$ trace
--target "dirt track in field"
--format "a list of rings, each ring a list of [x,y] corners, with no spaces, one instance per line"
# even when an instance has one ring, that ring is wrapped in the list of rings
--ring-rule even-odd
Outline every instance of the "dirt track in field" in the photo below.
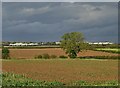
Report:
[[[10,57],[15,58],[33,58],[38,55],[41,55],[46,53],[50,55],[54,55],[58,56],[63,55],[68,56],[64,53],[66,52],[59,48],[46,48],[44,49],[10,49]],[[117,56],[118,54],[109,53],[105,52],[95,51],[89,50],[85,51],[85,50],[81,52],[77,55],[80,56]]]
[[[33,79],[49,81],[58,81],[66,83],[68,83],[72,81],[76,81],[81,80],[93,82],[94,81],[103,81],[118,80],[118,62],[113,60],[107,60],[109,61],[101,60],[69,60],[71,59],[66,60],[62,60],[58,59],[60,60],[19,60],[3,61],[2,65],[3,71],[4,72],[12,72],[18,74],[24,74],[24,75]]]

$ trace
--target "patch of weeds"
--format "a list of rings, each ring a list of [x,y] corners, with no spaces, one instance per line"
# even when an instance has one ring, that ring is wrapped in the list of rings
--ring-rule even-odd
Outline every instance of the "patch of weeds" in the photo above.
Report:
[[[10,73],[3,73],[2,76],[2,86],[5,87],[27,87],[32,86],[30,87],[35,86],[39,86],[37,87],[42,86],[47,87],[52,86],[50,87],[55,86],[63,86],[63,83],[59,82],[50,82],[35,80],[33,80],[24,76],[25,75],[21,75]]]
[[[116,81],[111,81],[99,82],[89,82],[80,80],[80,81],[73,82],[69,85],[76,86],[118,86],[118,82]]]

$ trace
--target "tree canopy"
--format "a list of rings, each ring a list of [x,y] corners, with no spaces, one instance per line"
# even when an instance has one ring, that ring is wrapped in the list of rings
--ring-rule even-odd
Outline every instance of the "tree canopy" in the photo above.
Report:
[[[62,38],[61,42],[61,46],[66,52],[70,58],[74,58],[78,55],[76,54],[79,53],[81,49],[80,47],[81,43],[85,42],[84,41],[84,37],[82,33],[80,32],[70,32],[72,33],[67,33],[62,36],[61,38]]]

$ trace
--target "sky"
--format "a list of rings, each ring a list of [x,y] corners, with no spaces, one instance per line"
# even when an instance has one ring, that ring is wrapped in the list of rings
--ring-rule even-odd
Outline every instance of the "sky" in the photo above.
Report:
[[[3,2],[119,2],[119,0],[0,0]]]
[[[86,41],[93,42],[105,41],[116,42],[118,41],[118,6],[117,2],[68,2],[3,2],[2,5],[2,31],[3,41],[23,41],[42,42],[40,41],[46,42],[57,41],[61,40],[61,36],[66,33],[71,32],[82,32],[84,35]]]

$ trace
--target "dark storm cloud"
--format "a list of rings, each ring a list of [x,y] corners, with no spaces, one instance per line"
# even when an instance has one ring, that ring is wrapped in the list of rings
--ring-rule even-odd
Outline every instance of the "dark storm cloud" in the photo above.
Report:
[[[108,41],[117,42],[118,33],[117,24],[118,15],[117,14],[117,3],[82,3],[78,2],[74,3],[64,2],[63,3],[59,2],[52,2],[54,3],[48,2],[41,2],[37,3],[33,2],[24,2],[12,3],[4,2],[3,5],[3,40],[7,41],[59,41],[61,36],[65,33],[74,31],[78,31],[83,32],[87,41]]]

